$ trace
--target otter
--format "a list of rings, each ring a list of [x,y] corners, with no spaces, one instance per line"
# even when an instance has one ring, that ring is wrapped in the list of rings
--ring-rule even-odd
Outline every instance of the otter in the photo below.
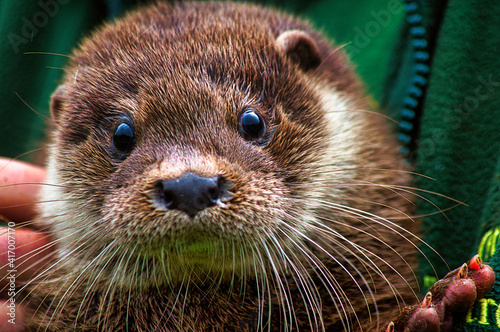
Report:
[[[420,304],[404,309],[405,305],[416,303],[417,286],[418,224],[412,217],[414,207],[410,171],[400,157],[386,119],[370,109],[370,101],[341,48],[330,43],[308,23],[279,12],[252,5],[210,2],[206,3],[157,4],[139,9],[87,36],[70,57],[63,81],[51,99],[53,126],[46,183],[41,195],[40,222],[55,236],[58,250],[54,264],[32,280],[26,290],[28,330],[69,331],[328,331],[420,330],[423,315],[430,327],[450,320],[440,311],[449,288],[458,289],[456,280],[469,291],[466,308],[486,292],[493,278],[487,267],[475,259],[450,276]]]

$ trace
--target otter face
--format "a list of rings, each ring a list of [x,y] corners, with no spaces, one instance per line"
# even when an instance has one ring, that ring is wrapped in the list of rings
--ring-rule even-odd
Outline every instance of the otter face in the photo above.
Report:
[[[329,123],[319,95],[310,86],[321,83],[332,84],[328,79],[337,69],[340,55],[333,53],[321,54],[319,41],[303,30],[307,26],[295,22],[288,27],[257,26],[250,18],[213,24],[192,11],[198,22],[179,31],[166,23],[177,14],[165,14],[160,7],[151,10],[156,22],[118,22],[111,33],[109,25],[94,37],[85,41],[71,62],[66,81],[53,96],[52,111],[56,125],[55,140],[51,155],[50,180],[62,187],[49,189],[47,196],[66,197],[64,201],[46,209],[51,214],[74,215],[79,224],[75,229],[68,229],[71,220],[61,222],[55,217],[52,227],[68,236],[60,244],[65,252],[90,237],[84,256],[94,258],[105,252],[116,255],[137,255],[145,259],[157,259],[169,265],[167,282],[178,281],[194,268],[213,273],[238,274],[245,268],[253,268],[256,261],[278,260],[274,253],[287,243],[304,241],[300,235],[308,230],[308,218],[302,214],[309,209],[297,198],[305,195],[303,185],[314,181],[316,169],[328,147]],[[314,71],[324,68],[331,71],[321,75]],[[151,24],[161,24],[161,28],[151,29]],[[320,68],[323,59],[330,61]]]
[[[361,274],[367,266],[380,275],[383,285],[396,282],[383,274],[393,271],[391,264],[381,268],[374,263],[381,247],[401,261],[396,242],[387,245],[383,237],[393,233],[392,224],[383,219],[408,210],[409,200],[392,188],[387,189],[382,185],[401,177],[397,172],[379,172],[397,163],[397,156],[381,131],[380,118],[358,110],[368,106],[341,52],[332,48],[304,23],[276,13],[254,7],[211,3],[172,7],[162,4],[139,11],[108,25],[83,42],[70,61],[65,80],[53,96],[51,108],[55,126],[48,170],[48,181],[41,208],[44,219],[58,237],[59,265],[74,281],[70,284],[104,284],[107,289],[130,291],[174,288],[186,283],[226,285],[230,290],[236,280],[255,294],[266,293],[284,303],[285,322],[292,307],[304,306],[323,325],[320,286],[330,302],[345,302],[343,309],[353,307],[341,285],[353,283],[357,298],[370,278]],[[364,238],[362,248],[355,243],[360,233]],[[298,289],[303,298],[296,299],[292,289]],[[395,275],[399,282],[406,272]],[[398,207],[389,209],[389,201]],[[368,235],[376,227],[376,236]]]

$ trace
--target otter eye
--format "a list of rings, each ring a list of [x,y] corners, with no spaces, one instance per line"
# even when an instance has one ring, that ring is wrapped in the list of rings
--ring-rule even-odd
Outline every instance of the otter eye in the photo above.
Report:
[[[117,152],[124,154],[129,152],[135,142],[134,132],[130,124],[126,123],[120,123],[117,127],[113,135],[113,144]]]
[[[252,109],[248,109],[241,115],[240,122],[240,126],[244,134],[253,140],[257,140],[264,136],[266,128],[264,120],[258,112]]]

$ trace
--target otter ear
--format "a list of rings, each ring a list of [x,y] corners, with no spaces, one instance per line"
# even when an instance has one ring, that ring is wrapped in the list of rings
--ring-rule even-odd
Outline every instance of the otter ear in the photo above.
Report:
[[[299,67],[306,71],[313,68],[317,68],[322,62],[322,57],[316,41],[311,36],[305,32],[300,30],[288,30],[279,35],[276,40],[276,47],[283,52],[293,61],[299,65]]]
[[[60,116],[61,113],[63,108],[63,102],[66,97],[66,89],[64,84],[58,87],[51,97],[50,109],[51,113],[53,119],[57,121]]]

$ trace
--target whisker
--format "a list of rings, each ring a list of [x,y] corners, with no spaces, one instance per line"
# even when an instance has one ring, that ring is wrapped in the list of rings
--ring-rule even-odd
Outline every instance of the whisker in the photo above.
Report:
[[[125,321],[126,330],[129,330],[129,320],[130,302],[132,290],[132,287],[129,287],[126,310]],[[137,247],[137,245],[130,250],[130,254],[126,262],[124,270],[123,269],[122,274],[124,274],[129,270],[128,267],[130,261]],[[133,277],[132,277],[131,280],[133,284]],[[125,279],[124,277],[121,278]],[[163,255],[163,250],[162,253]]]
[[[20,93],[14,92],[17,97],[34,113],[43,120],[46,121],[48,121],[48,118],[39,112],[37,111],[22,98],[19,94]]]
[[[463,206],[463,204],[456,204],[446,208],[439,208],[439,211],[423,214],[417,214],[409,216],[411,220],[412,219],[418,219],[436,215],[440,214],[444,214],[443,213],[454,209],[458,207]],[[392,217],[389,219],[395,221],[399,220],[406,219],[408,218],[406,217],[394,217],[396,216]]]
[[[257,320],[257,326],[263,328],[264,304],[264,295],[269,287],[267,275],[264,262],[259,252],[254,248],[257,248],[253,246],[249,248],[251,248],[253,257],[253,263],[255,275],[257,296],[258,309]],[[268,323],[268,331],[270,331],[270,324],[269,324],[271,317],[269,311]],[[268,302],[269,309],[271,307],[271,300],[269,297]],[[259,285],[259,276],[260,278],[260,288]],[[260,267],[261,273],[259,270]]]
[[[14,183],[10,184],[0,185],[0,189],[12,187],[16,187],[29,185],[36,186],[43,186],[58,187],[63,188],[66,186],[59,184],[54,184],[39,182],[24,182],[20,183]],[[0,172],[1,174],[1,170]]]
[[[337,110],[329,110],[330,113],[349,112],[356,112],[369,114],[378,116],[383,118],[389,121],[395,123],[393,124],[399,125],[399,122],[391,117],[381,112],[377,111],[372,111],[364,109],[343,109],[345,110],[339,109],[335,109]]]
[[[290,250],[290,254],[294,259],[293,261],[280,246],[278,239],[273,238],[275,246],[279,248],[278,252],[285,258],[292,268],[293,272],[292,277],[300,292],[305,306],[306,313],[308,317],[310,326],[316,326],[316,331],[321,327],[322,331],[324,329],[323,322],[321,315],[321,311],[320,296],[317,292],[316,287],[314,287],[314,283],[304,267],[292,250]],[[293,315],[294,320],[297,330],[299,327],[293,304],[292,302],[287,302],[287,304],[289,315]],[[290,290],[288,284],[284,283],[287,287],[289,296],[291,296]],[[311,317],[313,315],[314,323]],[[288,237],[287,233],[283,234]],[[302,250],[300,246],[298,246]]]
[[[286,282],[280,283],[284,286],[286,286],[286,292],[284,292],[283,297],[285,301],[286,307],[289,310],[283,310],[283,315],[285,323],[285,330],[288,325],[288,321],[289,319],[291,325],[294,322],[296,329],[299,329],[297,317],[295,313],[294,306],[292,300],[292,296],[289,284],[285,281]],[[297,268],[293,263],[286,253],[279,241],[275,236],[269,236],[272,243],[277,249],[275,252],[282,257],[282,260],[286,271],[286,263],[289,263],[293,270],[296,270]],[[288,311],[288,318],[286,316],[286,311]],[[292,329],[292,326],[289,328]]]
[[[23,203],[15,204],[5,205],[1,207],[2,209],[21,208],[32,207],[34,203],[30,202],[26,202],[28,203]],[[47,200],[35,202],[35,204],[39,204],[50,203],[65,201],[69,202],[72,201],[68,199],[66,200]],[[31,220],[29,221],[24,221],[16,222],[16,225],[23,226],[27,226],[37,222],[35,220]],[[74,200],[77,201],[77,199]]]
[[[119,272],[121,272],[120,268],[123,263],[127,253],[126,249],[125,252],[121,253],[119,261],[117,266],[112,268],[113,272],[110,276],[107,276],[107,278],[111,277],[106,291],[103,296],[103,300],[102,303],[113,303],[113,299],[114,293],[118,284],[115,280]],[[94,281],[87,289],[95,289],[94,284],[100,277],[104,272],[104,271],[108,265],[118,252],[123,250],[121,246],[117,246],[116,250],[109,256],[108,260],[102,267],[100,272],[95,276]],[[98,319],[98,326],[104,326],[105,329],[107,323],[106,319],[108,318],[107,315],[104,315],[104,321],[102,325],[101,324],[101,320],[103,315],[99,314]],[[113,291],[110,290],[113,288]]]
[[[318,203],[322,204],[327,207],[337,210],[347,212],[354,216],[369,220],[391,231],[391,233],[399,236],[409,243],[421,254],[425,257],[425,255],[419,247],[415,244],[406,236],[402,233],[406,233],[413,238],[433,251],[436,255],[440,256],[435,250],[417,236],[408,231],[403,227],[391,221],[371,213],[330,201],[315,201]],[[355,229],[379,241],[395,252],[399,256],[402,258],[399,252],[395,251],[392,247],[383,241],[377,238],[371,233],[361,230],[346,223],[341,226]],[[324,219],[326,221],[338,223],[332,219]],[[358,219],[361,223],[361,219]],[[367,226],[371,228],[371,225]]]
[[[65,69],[66,68],[60,67],[46,66],[47,69],[52,69],[64,71]]]
[[[321,168],[316,168],[308,170],[308,174],[313,177],[316,177],[320,175],[329,175],[337,173],[341,173],[350,171],[354,171],[358,173],[364,172],[368,172],[391,173],[404,174],[429,180],[436,181],[436,179],[427,175],[409,170],[403,169],[383,168],[377,167],[355,166],[357,167],[325,163]],[[290,183],[286,185],[293,186],[304,186],[305,184]],[[341,181],[350,181],[346,178],[342,178]],[[319,182],[318,183],[324,184],[326,183]],[[419,188],[413,188],[417,190]]]
[[[280,303],[285,302],[288,306],[290,305],[287,294],[287,288],[281,279],[280,272],[279,274],[280,269],[276,265],[273,256],[274,251],[270,251],[265,240],[261,238],[261,243],[265,252],[269,262],[274,275],[274,283],[276,283],[275,290],[276,288],[278,298]],[[285,330],[288,325],[288,321],[286,316],[287,315],[283,314]],[[268,313],[271,314],[271,312]],[[271,316],[268,317],[271,318]]]
[[[335,277],[331,274],[323,263],[313,254],[302,245],[296,241],[282,229],[278,227],[278,230],[284,234],[287,238],[290,241],[294,244],[293,248],[299,248],[309,263],[313,263],[315,267],[321,271],[320,279],[329,293],[329,295],[333,302],[339,313],[343,313],[346,320],[348,322],[347,312],[342,301],[340,301],[341,311],[338,307],[336,299],[343,299],[349,304],[349,299],[343,290],[340,284],[336,281]],[[342,264],[339,260],[329,253],[314,241],[301,232],[286,223],[282,223],[282,226],[286,227],[293,231],[295,235],[300,234],[300,237],[317,246],[321,250],[323,251],[347,273],[357,286],[363,296],[365,296],[354,277],[350,273]],[[330,290],[334,290],[335,296],[330,293]],[[344,325],[346,330],[350,330],[348,326]],[[322,278],[321,275],[325,277],[327,281]],[[341,297],[338,292],[342,293]],[[345,322],[343,318],[341,322]],[[316,270],[315,273],[319,273]],[[350,309],[353,309],[352,305]]]
[[[46,150],[48,148],[46,147],[41,147],[33,149],[20,154],[12,158],[8,158],[2,157],[0,158],[4,160],[7,159],[11,159],[1,168],[0,169],[0,174],[2,174],[6,167],[7,167],[13,162],[19,161],[24,157],[29,155],[33,153],[35,153]]]
[[[27,253],[16,258],[19,259],[27,257],[32,254],[34,251],[36,255],[42,252],[50,249],[54,247],[60,242],[78,232],[78,230],[75,231],[75,232],[66,236],[62,236],[42,246],[37,248],[33,251]],[[47,270],[52,269],[59,263],[60,263],[62,259],[59,259],[59,260],[51,265],[41,273],[38,273],[43,266],[39,268],[36,272],[38,276],[37,278],[39,278],[44,275]],[[32,263],[28,268],[24,270],[28,270],[33,267],[39,265],[39,261]],[[57,255],[57,252],[52,252],[48,254],[49,257],[53,255]],[[43,260],[47,259],[49,258],[44,257]],[[1,267],[5,269],[5,265]],[[82,244],[83,245],[86,243]],[[25,244],[28,245],[30,244]],[[22,271],[21,274],[23,273]]]
[[[35,287],[32,288],[26,296],[21,303],[26,299],[28,299],[30,294],[38,287],[48,280],[48,278],[57,271],[63,269],[65,265],[64,261],[68,261],[72,254],[77,251],[89,241],[93,239],[93,236],[98,235],[97,231],[94,235],[90,234],[91,236],[84,241],[81,245],[76,247],[71,251],[67,252],[63,255],[55,262],[51,265],[43,270],[37,277],[30,280],[24,284],[21,288],[17,290],[16,295],[20,294],[28,286],[35,283]],[[58,277],[59,283],[63,281],[63,286],[54,288],[55,289],[59,289],[55,295],[59,294],[59,292],[65,288],[66,283],[70,281],[67,277],[71,276],[71,273],[69,275]],[[53,319],[55,315],[52,315],[48,322],[46,326],[48,327]],[[47,310],[49,310],[53,305],[52,301],[48,303]],[[40,307],[35,309],[35,313],[39,311]],[[69,287],[66,292],[67,292],[71,289]],[[61,301],[65,298],[62,296]],[[57,312],[54,310],[54,314]],[[56,298],[54,296],[54,301]],[[71,236],[72,234],[67,235]]]
[[[29,55],[52,55],[64,57],[70,58],[74,58],[73,56],[65,54],[49,52],[33,51],[29,51],[31,52],[25,52],[22,54]]]

